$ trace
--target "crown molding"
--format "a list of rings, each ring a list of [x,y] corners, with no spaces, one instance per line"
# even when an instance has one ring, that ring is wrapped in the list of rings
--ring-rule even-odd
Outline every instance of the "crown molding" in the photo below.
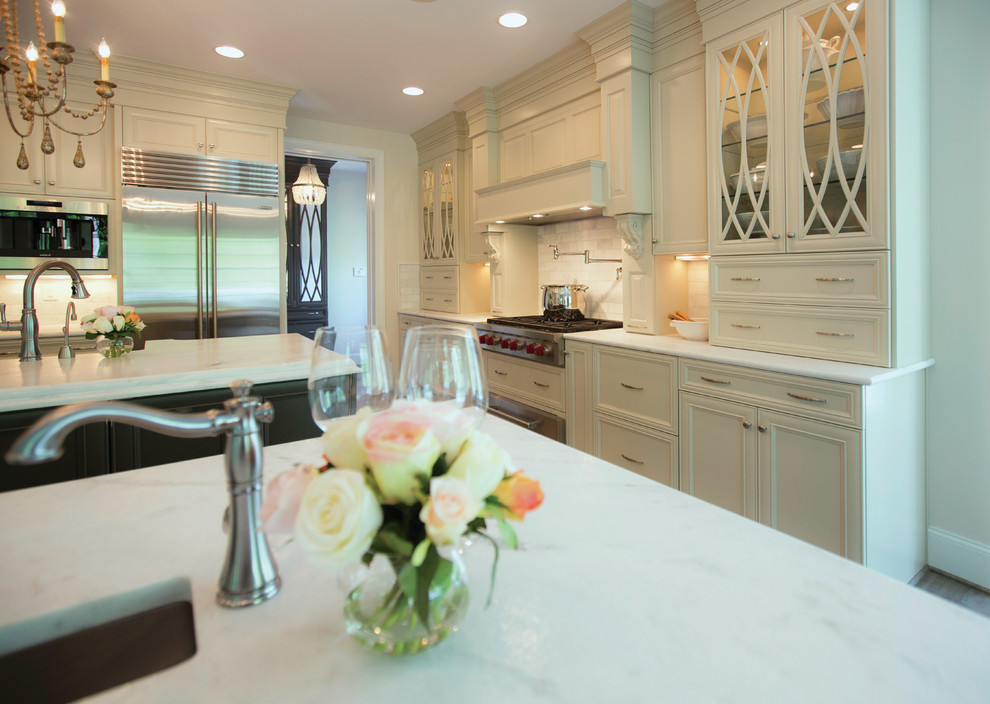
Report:
[[[463,112],[457,111],[452,111],[417,131],[411,135],[416,144],[421,157],[436,149],[448,152],[452,142],[454,145],[454,149],[467,149],[468,125]]]
[[[455,103],[456,107],[463,112],[468,124],[469,138],[473,138],[485,131],[497,131],[497,111],[493,90],[488,87],[480,87]]]
[[[596,77],[599,82],[621,71],[632,68],[648,72],[652,71],[652,61],[654,34],[654,11],[635,0],[630,0],[578,31],[577,35],[590,46],[596,65]]]

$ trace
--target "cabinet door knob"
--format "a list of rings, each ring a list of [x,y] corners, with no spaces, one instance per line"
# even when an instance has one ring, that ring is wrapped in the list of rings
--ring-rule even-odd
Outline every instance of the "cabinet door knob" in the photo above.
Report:
[[[796,233],[792,232],[788,232],[787,234],[786,232],[786,237],[792,239],[796,238]]]
[[[202,149],[204,145],[202,142],[198,142],[200,143],[197,143],[197,149]]]
[[[39,179],[34,179],[33,181],[35,185],[39,185],[41,184],[41,180]]]
[[[49,180],[48,183],[48,185],[53,186],[55,185],[55,181],[53,180]]]
[[[752,427],[752,423],[748,421],[744,421],[742,424],[743,428],[748,430]]]
[[[771,234],[771,238],[775,240],[779,240],[781,237],[781,235],[779,234]]]
[[[213,150],[215,147],[214,143],[207,146],[211,150]]]
[[[762,425],[759,425],[758,427],[758,431],[761,433],[766,433],[767,431],[767,427]]]

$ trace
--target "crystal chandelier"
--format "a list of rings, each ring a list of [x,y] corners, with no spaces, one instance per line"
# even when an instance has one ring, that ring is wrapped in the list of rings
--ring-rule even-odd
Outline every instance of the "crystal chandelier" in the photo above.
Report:
[[[326,187],[322,183],[316,168],[310,162],[301,167],[299,175],[291,188],[293,199],[298,205],[322,205],[326,197]]]
[[[18,23],[17,0],[0,0],[0,17],[5,27],[6,45],[0,48],[0,77],[2,81],[4,106],[11,127],[21,140],[20,152],[15,163],[19,169],[26,170],[30,165],[23,141],[31,135],[39,118],[42,124],[41,152],[51,155],[55,149],[50,126],[77,137],[77,149],[72,163],[79,169],[86,165],[82,149],[82,137],[94,135],[103,129],[116,85],[109,81],[109,48],[105,41],[101,42],[98,52],[101,59],[101,78],[94,81],[99,99],[89,111],[75,112],[66,106],[67,88],[66,66],[73,61],[74,47],[66,43],[64,25],[65,5],[63,0],[54,0],[50,6],[54,19],[54,41],[46,42],[39,0],[32,0],[37,42],[31,40],[25,47],[20,43]],[[76,131],[56,122],[56,117],[61,111],[84,121],[99,114],[99,124],[92,131]],[[13,90],[8,90],[7,73],[12,74]],[[11,102],[16,96],[16,105],[12,111]],[[13,112],[19,113],[20,120],[15,120]]]

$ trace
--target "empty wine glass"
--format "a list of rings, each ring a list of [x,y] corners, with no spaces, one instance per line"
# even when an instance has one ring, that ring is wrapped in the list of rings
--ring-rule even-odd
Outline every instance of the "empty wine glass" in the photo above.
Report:
[[[483,420],[488,407],[488,395],[487,382],[482,364],[480,346],[473,329],[464,327],[426,325],[414,328],[407,332],[396,396],[404,402],[419,405],[425,410],[445,420],[447,425],[446,434],[462,436],[477,428]]]
[[[376,411],[388,408],[394,399],[394,385],[383,332],[374,325],[320,327],[315,334],[308,386],[308,392],[312,418],[324,432],[334,419],[352,415],[367,405]]]

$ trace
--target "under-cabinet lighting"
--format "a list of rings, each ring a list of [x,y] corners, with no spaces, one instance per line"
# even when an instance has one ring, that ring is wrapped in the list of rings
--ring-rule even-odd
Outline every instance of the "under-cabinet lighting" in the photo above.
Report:
[[[424,95],[424,90],[418,87],[413,86],[409,86],[401,90],[405,95],[414,96]]]
[[[708,260],[711,256],[708,254],[692,254],[690,255],[676,255],[675,258],[676,260],[685,261],[701,261]]]
[[[225,45],[223,46],[219,46],[215,48],[216,53],[227,58],[241,58],[245,55],[243,51],[236,47]]]
[[[545,214],[539,213],[535,213],[537,214],[534,214],[530,217],[536,218],[540,218],[545,217]]]
[[[862,149],[864,145],[862,144],[855,144],[857,145],[852,145],[851,149]]]
[[[495,223],[498,224],[503,224],[506,222],[503,220],[496,220]]]
[[[579,207],[579,210],[584,211],[588,211],[594,209],[590,206],[586,206],[588,205]]]
[[[501,26],[508,28],[518,28],[523,26],[528,22],[528,18],[523,14],[516,12],[508,12],[499,17],[498,22]]]

